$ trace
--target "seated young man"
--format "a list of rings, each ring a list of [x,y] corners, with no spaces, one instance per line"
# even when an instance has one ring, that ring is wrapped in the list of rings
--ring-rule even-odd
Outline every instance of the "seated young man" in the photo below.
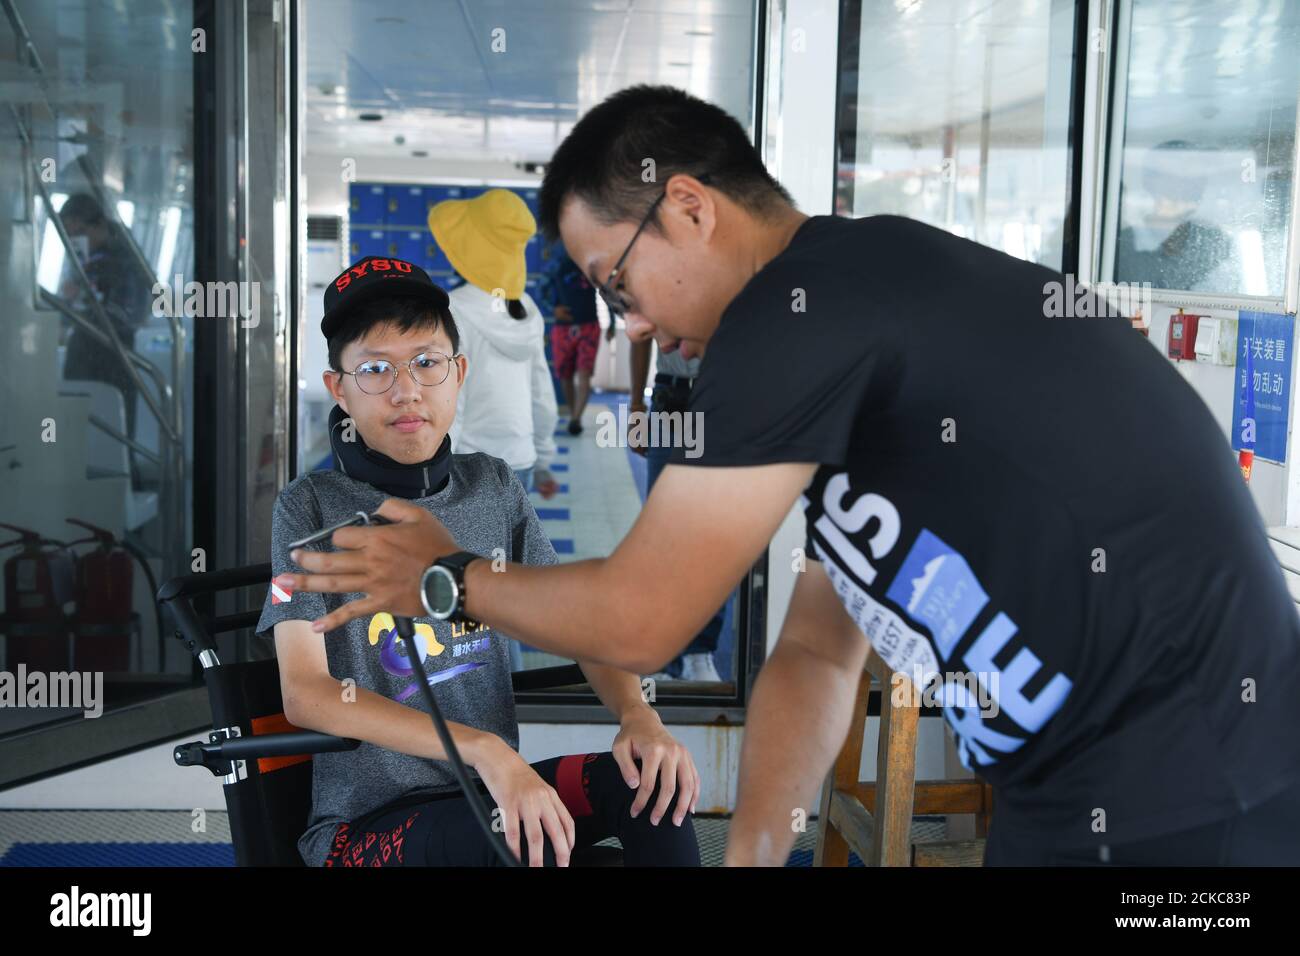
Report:
[[[274,573],[298,569],[290,559],[290,543],[361,512],[373,513],[387,497],[403,497],[431,510],[473,553],[532,564],[556,563],[556,556],[518,479],[505,462],[481,453],[451,454],[448,434],[468,367],[446,296],[416,265],[372,256],[351,266],[326,289],[323,325],[330,363],[323,380],[338,403],[329,420],[336,470],[306,473],[281,491],[273,511],[272,562]],[[256,631],[274,634],[286,717],[295,726],[363,741],[356,750],[313,757],[313,804],[299,849],[309,865],[491,865],[499,862],[456,782],[390,614],[379,613],[323,635],[312,633],[311,621],[359,595],[285,594],[271,589]],[[455,624],[428,617],[416,619],[416,646],[459,753],[486,789],[486,798],[511,850],[530,865],[567,865],[572,850],[613,836],[621,840],[626,865],[699,865],[691,812],[699,792],[699,777],[688,751],[670,735],[644,699],[636,675],[604,666],[581,664],[594,691],[621,723],[610,752],[558,757],[530,764],[520,756],[506,635],[472,622]],[[308,547],[329,550],[328,539]]]

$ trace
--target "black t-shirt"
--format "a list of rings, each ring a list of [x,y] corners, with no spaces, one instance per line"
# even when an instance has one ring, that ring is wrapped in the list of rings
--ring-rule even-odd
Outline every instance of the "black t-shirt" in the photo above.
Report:
[[[887,663],[924,683],[945,674],[941,701],[963,762],[997,788],[994,828],[1003,838],[1071,845],[1125,842],[1225,818],[1278,792],[1300,772],[1300,621],[1228,444],[1204,403],[1160,354],[1122,318],[1054,318],[1045,302],[1062,275],[903,217],[814,217],[803,223],[786,249],[759,271],[727,308],[703,359],[689,411],[702,414],[702,454],[672,459],[686,465],[737,466],[796,461],[820,464],[803,497],[810,559],[821,560],[849,612]]]

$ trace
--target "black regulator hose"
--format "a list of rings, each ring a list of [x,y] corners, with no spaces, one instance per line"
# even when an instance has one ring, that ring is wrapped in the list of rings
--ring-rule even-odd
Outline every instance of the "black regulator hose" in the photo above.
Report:
[[[419,650],[416,646],[413,618],[393,615],[395,630],[406,646],[407,652],[426,703],[429,707],[434,726],[457,779],[468,801],[475,818],[498,856],[505,866],[521,866],[520,862],[510,850],[502,836],[493,831],[488,811],[480,793],[474,785],[455,745],[428,681]]]

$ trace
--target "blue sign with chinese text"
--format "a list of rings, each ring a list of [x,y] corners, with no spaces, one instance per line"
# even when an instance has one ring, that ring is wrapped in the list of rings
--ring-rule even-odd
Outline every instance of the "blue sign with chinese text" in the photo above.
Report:
[[[1282,314],[1240,311],[1236,355],[1236,393],[1231,437],[1233,450],[1253,449],[1257,457],[1280,463],[1285,462],[1289,416],[1294,317]],[[1249,426],[1253,417],[1254,427]]]

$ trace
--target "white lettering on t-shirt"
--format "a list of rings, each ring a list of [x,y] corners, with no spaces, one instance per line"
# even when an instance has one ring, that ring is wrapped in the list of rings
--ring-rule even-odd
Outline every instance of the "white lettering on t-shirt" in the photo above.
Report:
[[[843,510],[840,503],[849,489],[848,475],[841,472],[828,482],[823,495],[824,515],[814,524],[817,530],[835,549],[846,566],[865,583],[869,585],[875,580],[876,570],[859,550],[849,541],[843,532],[858,533],[872,517],[879,518],[880,526],[867,543],[873,557],[879,559],[889,552],[897,542],[901,529],[900,515],[894,505],[882,496],[875,494],[864,494],[857,499],[848,511]]]

